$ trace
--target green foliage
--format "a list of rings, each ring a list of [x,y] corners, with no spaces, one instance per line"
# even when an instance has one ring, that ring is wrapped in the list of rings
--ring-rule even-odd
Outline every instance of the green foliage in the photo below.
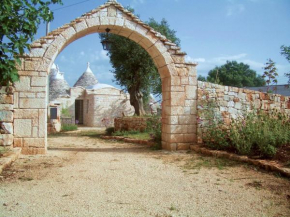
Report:
[[[61,116],[66,117],[71,117],[71,116],[70,112],[68,108],[62,108],[61,112]]]
[[[198,81],[202,81],[205,82],[206,81],[206,77],[199,75],[197,79]]]
[[[113,134],[115,130],[114,127],[107,127],[109,128],[105,128],[107,129],[105,130],[107,135],[112,135]]]
[[[284,45],[282,46],[281,47],[281,55],[285,56],[285,57],[288,61],[290,64],[290,46],[286,46]],[[288,83],[290,86],[290,72],[286,73],[285,74],[285,75],[288,79]]]
[[[278,84],[276,83],[278,82],[276,78],[278,76],[277,69],[275,65],[275,62],[273,60],[269,59],[268,59],[266,63],[264,68],[262,69],[264,69],[264,73],[262,77],[267,79],[265,80],[267,81],[265,81],[268,87],[267,88],[267,92],[269,92],[270,86],[270,85],[274,84]]]
[[[250,69],[250,66],[246,64],[242,63],[238,63],[237,61],[227,61],[227,63],[221,66],[217,67],[216,67],[212,70],[210,70],[206,79],[208,82],[215,83],[223,85],[238,87],[244,87],[263,86],[265,83],[264,79],[259,75],[257,76],[256,72],[254,70]]]
[[[62,131],[73,131],[78,129],[78,126],[74,124],[63,124],[61,128]]]
[[[113,34],[109,34],[109,39],[112,43],[111,49],[108,54],[110,57],[110,61],[114,70],[113,69],[114,76],[114,80],[118,85],[122,86],[125,90],[129,92],[130,96],[130,102],[132,106],[134,106],[136,115],[144,115],[145,113],[142,99],[148,97],[150,93],[157,94],[161,94],[161,80],[159,74],[155,65],[152,59],[148,53],[139,45],[133,41],[127,38]],[[181,42],[175,35],[175,31],[170,29],[167,21],[164,19],[159,23],[152,18],[150,18],[147,24],[165,36],[170,40],[178,44]],[[104,34],[100,34],[101,41],[107,36]],[[128,8],[132,13],[135,10]]]
[[[53,13],[49,9],[49,5],[52,4],[61,3],[61,0],[49,0],[51,1],[35,0],[30,1],[28,0],[2,0],[0,6],[0,24],[0,79],[0,86],[7,86],[11,83],[13,83],[19,79],[19,76],[15,64],[21,64],[19,57],[24,54],[25,49],[29,49],[29,42],[33,40],[33,37],[37,32],[38,27],[41,21],[49,21],[53,20]]]
[[[161,149],[162,147],[162,128],[161,117],[159,116],[153,116],[150,118],[148,118],[147,122],[147,126],[146,131],[150,133],[151,138],[156,142],[156,149]]]
[[[259,155],[263,157],[272,158],[276,153],[278,148],[286,144],[290,144],[290,117],[283,114],[279,112],[265,113],[261,113],[253,112],[234,120],[233,120],[228,128],[224,128],[221,123],[216,125],[208,127],[207,135],[204,140],[205,144],[212,148],[218,149],[229,150],[234,150],[236,153],[246,155]]]

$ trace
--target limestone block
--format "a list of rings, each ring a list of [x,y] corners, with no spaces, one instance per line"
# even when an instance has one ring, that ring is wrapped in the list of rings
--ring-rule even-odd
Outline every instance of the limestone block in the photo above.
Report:
[[[0,146],[9,146],[13,144],[13,138],[14,138],[12,134],[0,134]]]
[[[38,127],[34,126],[36,127],[32,127],[32,137],[37,138],[38,136]]]
[[[187,115],[185,116],[179,116],[178,119],[178,123],[183,125],[183,124],[187,125],[189,124],[193,125],[191,124],[196,124],[196,116],[194,115]]]
[[[19,93],[18,92],[14,92],[13,97],[13,105],[14,109],[17,109],[19,106]]]
[[[158,40],[154,45],[159,51],[161,53],[163,53],[167,52],[167,48],[166,47],[162,41]],[[173,57],[171,56],[174,56],[169,54],[173,60]]]
[[[197,129],[197,125],[195,124],[193,125],[187,125],[187,133],[192,134],[190,133],[195,133],[196,135]]]
[[[176,85],[177,86],[181,85],[181,78],[178,76],[173,76],[169,79],[171,79],[171,84],[172,86]]]
[[[165,56],[167,55],[163,54],[161,54],[163,55],[160,55],[154,58],[154,62],[156,62],[157,66],[157,68],[162,68],[162,67],[167,65],[173,63],[172,59],[171,59],[170,55]]]
[[[189,71],[188,69],[188,75],[192,77],[192,76],[196,77],[197,73],[196,66],[188,66]]]
[[[176,106],[184,106],[185,102],[185,96],[184,92],[171,92],[171,105]]]
[[[232,115],[237,115],[238,114],[238,110],[234,108],[231,108],[231,106],[228,110],[228,112]]]
[[[187,77],[183,76],[182,78],[181,76],[181,85],[188,85],[189,83],[189,77]]]
[[[4,110],[9,111],[13,110],[14,106],[13,108],[13,105],[9,104],[0,104],[0,110]]]
[[[44,56],[44,57],[48,59],[53,60],[55,59],[58,53],[58,48],[52,45],[47,49],[47,50]]]
[[[20,77],[19,81],[15,82],[15,90],[18,91],[26,91],[30,90],[30,77],[26,76],[20,76]]]
[[[190,146],[190,144],[186,143],[177,143],[177,150],[189,150]]]
[[[0,104],[13,104],[13,95],[0,94]]]
[[[42,47],[40,48],[32,48],[30,52],[30,56],[33,57],[42,57],[44,54],[46,50],[46,49]]]
[[[117,10],[114,6],[110,6],[108,9],[108,16],[111,17],[116,17],[117,15]]]
[[[66,40],[67,38],[67,40],[72,38],[76,33],[75,29],[72,27],[70,27],[61,32],[61,34]],[[90,20],[94,20],[92,19],[87,19]],[[97,20],[99,20],[98,18]]]
[[[183,86],[171,86],[171,91],[176,92],[184,92],[185,91],[185,87]]]
[[[59,51],[61,51],[65,44],[67,40],[61,35],[57,36],[57,38],[53,41],[52,45],[56,47],[58,50]]]
[[[40,109],[39,112],[39,129],[38,133],[39,137],[44,137],[46,136],[47,128],[46,118],[47,116],[47,110],[45,109]]]
[[[17,119],[32,119],[36,117],[38,118],[38,109],[15,109],[14,112],[14,118]]]
[[[44,148],[45,146],[45,139],[43,138],[24,138],[23,141],[23,147],[33,147]]]
[[[191,113],[191,107],[184,107],[184,114],[186,115],[190,115]]]
[[[20,98],[35,98],[36,96],[36,94],[35,93],[27,92],[20,92]]]
[[[153,45],[154,46],[152,46],[148,49],[147,50],[148,54],[150,55],[152,59],[154,59],[159,56],[161,55],[161,54],[157,48]],[[161,68],[160,66],[159,68]]]
[[[13,147],[22,147],[23,145],[23,139],[21,138],[14,138]]]
[[[169,142],[172,143],[181,143],[185,142],[184,139],[184,134],[170,134],[170,138]]]
[[[47,83],[47,78],[45,77],[32,77],[31,82],[31,86],[40,87],[46,87]]]
[[[124,28],[129,29],[135,31],[137,26],[137,23],[134,22],[130,20],[125,20],[124,27]]]
[[[240,102],[236,102],[234,108],[238,109],[242,109],[242,104]]]
[[[193,133],[189,134],[184,134],[183,137],[183,142],[194,143],[197,141],[197,135]]]
[[[141,36],[138,34],[133,32],[129,37],[129,39],[130,39],[136,42],[137,43],[138,43],[142,40],[142,36]]]
[[[15,119],[14,122],[14,135],[16,138],[19,137],[31,137],[32,131],[32,126],[31,119]]]
[[[13,124],[11,123],[2,123],[2,124],[9,133],[7,134],[13,134]]]
[[[178,116],[169,116],[168,119],[168,124],[173,125],[177,125],[178,123]]]
[[[42,148],[28,147],[23,147],[21,150],[21,154],[26,155],[45,155],[46,153],[46,148]]]
[[[184,55],[171,55],[174,62],[174,63],[181,64],[185,63],[185,60]]]
[[[235,105],[234,101],[229,101],[227,106],[230,107],[234,107]]]
[[[46,106],[46,104],[45,99],[39,98],[41,99],[34,98],[36,99],[28,98],[20,98],[19,107],[22,108],[33,108],[31,109],[36,108],[45,108]]]
[[[186,99],[197,99],[197,87],[195,86],[189,85],[185,87],[186,95]]]
[[[0,110],[0,121],[5,122],[13,122],[13,112],[11,111],[4,110]]]
[[[149,30],[143,27],[142,25],[138,24],[136,27],[136,32],[139,32],[137,33],[141,35],[145,37],[141,37],[143,38],[146,37],[146,33],[147,34]]]
[[[120,18],[116,18],[115,21],[115,25],[114,23],[115,27],[115,28],[113,29],[118,30],[118,32],[123,28],[125,21],[124,19]]]
[[[172,133],[174,134],[179,133],[177,134],[182,133],[187,133],[187,129],[188,130],[186,125],[167,125],[170,126],[170,130],[169,132],[167,131],[168,133]]]
[[[196,76],[192,76],[188,78],[189,80],[189,85],[197,86],[197,80]]]
[[[73,26],[76,32],[80,32],[87,29],[87,26],[85,20],[81,20],[83,21],[74,24]]]

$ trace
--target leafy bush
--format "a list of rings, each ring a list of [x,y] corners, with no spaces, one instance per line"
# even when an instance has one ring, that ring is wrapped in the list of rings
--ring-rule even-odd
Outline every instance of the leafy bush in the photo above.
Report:
[[[73,131],[78,129],[78,126],[74,124],[63,124],[61,128],[63,132],[64,131]]]
[[[162,147],[162,125],[160,116],[153,116],[150,118],[148,118],[147,122],[147,126],[146,131],[150,133],[151,138],[156,142],[156,149],[161,149]]]
[[[210,147],[213,148],[226,150],[229,149],[233,150],[239,154],[250,155],[259,155],[263,157],[272,158],[276,153],[278,148],[285,144],[290,144],[290,117],[287,116],[279,112],[272,112],[268,114],[264,112],[256,113],[258,112],[253,112],[232,121],[229,127],[229,130],[223,129],[221,124],[208,127],[207,134],[204,139],[205,144]]]
[[[107,135],[112,135],[113,134],[115,130],[114,127],[107,127],[109,128],[105,128],[107,129],[105,130]]]
[[[71,117],[71,116],[70,112],[68,108],[62,108],[61,112],[61,116],[64,117]]]

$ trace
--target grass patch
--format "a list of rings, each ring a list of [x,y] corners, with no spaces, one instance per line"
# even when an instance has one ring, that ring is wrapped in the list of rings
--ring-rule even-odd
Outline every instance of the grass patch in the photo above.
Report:
[[[134,139],[143,140],[147,140],[151,139],[150,134],[147,132],[131,131],[118,131],[114,133],[113,132],[113,136],[121,136],[130,138]]]
[[[62,131],[73,131],[78,129],[78,126],[74,124],[63,124],[61,128]]]
[[[100,138],[103,134],[104,136],[104,132],[102,131],[83,131],[85,132],[81,132],[80,135],[81,136],[87,136],[93,138]]]
[[[199,158],[194,157],[190,159],[189,159],[184,166],[185,169],[190,170],[192,169],[199,170],[202,168],[217,168],[220,170],[226,169],[227,167],[231,167],[241,164],[238,162],[222,158],[218,158],[202,157],[197,157]]]

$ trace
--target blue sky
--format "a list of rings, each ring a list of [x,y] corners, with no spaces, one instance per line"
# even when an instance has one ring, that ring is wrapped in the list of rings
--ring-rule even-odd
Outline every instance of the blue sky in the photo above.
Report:
[[[290,64],[280,53],[280,45],[290,45],[290,0],[116,0],[124,6],[130,5],[135,9],[135,13],[140,15],[141,20],[146,21],[151,17],[159,21],[164,17],[169,23],[171,28],[177,31],[177,35],[181,40],[181,48],[188,54],[187,59],[191,61],[196,61],[199,63],[197,70],[198,75],[206,76],[209,70],[215,67],[223,64],[228,60],[234,60],[248,64],[259,74],[263,73],[263,67],[268,58],[273,59],[276,63],[279,75],[278,80],[278,84],[286,84],[287,80],[283,73],[290,71]],[[69,84],[73,85],[86,68],[87,61],[91,63],[91,67],[100,83],[112,84],[113,75],[110,71],[112,69],[105,51],[103,51],[97,34],[93,34],[82,38],[72,43],[59,54],[56,61]],[[85,13],[93,9],[106,2],[106,0],[90,0],[78,5],[65,8],[58,10],[54,10],[76,3],[84,1],[82,0],[63,0],[63,6],[55,5],[50,8],[54,11],[55,18],[51,25],[51,30],[71,21]],[[39,38],[45,35],[45,25],[41,25],[36,38]]]

